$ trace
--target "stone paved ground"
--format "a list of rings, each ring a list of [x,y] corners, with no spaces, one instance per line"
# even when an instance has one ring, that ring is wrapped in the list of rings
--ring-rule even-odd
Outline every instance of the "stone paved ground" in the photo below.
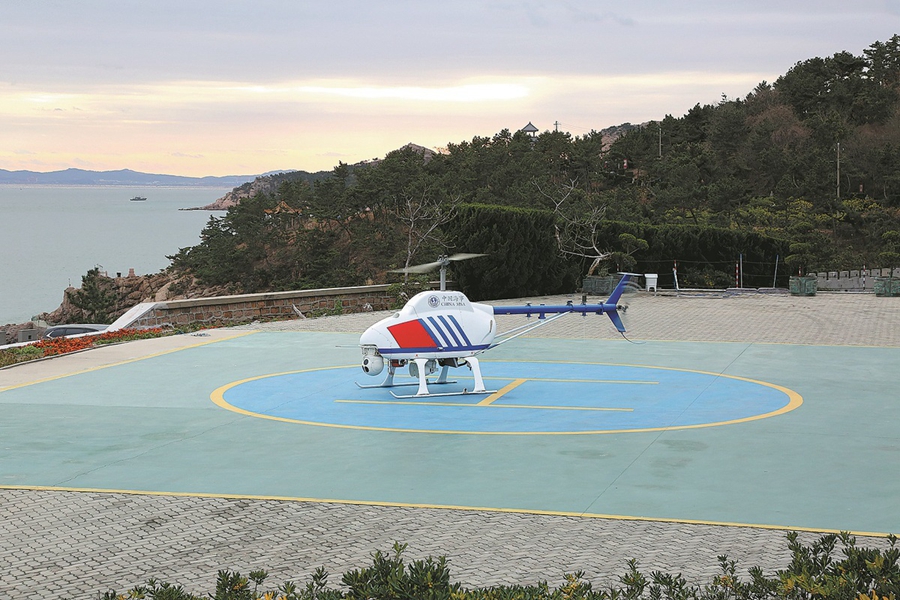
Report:
[[[797,297],[784,293],[665,294],[653,295],[640,292],[622,296],[627,307],[625,322],[630,339],[727,342],[784,343],[815,345],[900,346],[900,298],[883,298],[868,294],[841,293],[821,294],[811,297]],[[247,325],[246,329],[347,332],[361,332],[375,321],[390,315],[390,310],[342,316]],[[605,318],[572,316],[563,318],[529,333],[530,337],[617,339],[619,335]],[[581,296],[549,296],[522,300],[500,301],[495,304],[564,304],[569,300],[580,304]],[[521,316],[500,316],[497,327],[501,332],[522,324]],[[604,299],[588,296],[588,303],[598,303]]]
[[[394,541],[407,542],[410,559],[443,554],[450,558],[452,580],[471,586],[509,583],[560,582],[563,572],[582,569],[595,584],[610,582],[625,571],[628,558],[637,558],[644,573],[654,570],[681,572],[692,582],[704,581],[717,571],[717,554],[737,559],[743,573],[754,564],[772,572],[789,561],[784,531],[756,528],[511,513],[251,499],[43,490],[0,489],[0,598],[94,598],[109,587],[122,591],[151,577],[179,584],[196,593],[212,590],[218,569],[268,569],[271,582],[302,581],[318,566],[326,566],[335,585],[344,571],[368,565],[375,550],[388,551]],[[628,297],[630,337],[636,339],[890,346],[900,348],[900,300],[853,294],[822,294],[806,299],[786,295],[674,296],[636,294]],[[252,325],[256,329],[359,331],[388,313],[367,314]],[[570,316],[530,334],[566,338],[617,336],[608,324]],[[860,544],[885,546],[884,538],[859,538]],[[532,299],[550,304],[566,301],[566,297]],[[513,327],[513,318],[503,317],[500,328]],[[803,540],[813,540],[818,534],[803,533]]]
[[[303,583],[316,567],[324,565],[335,585],[343,572],[368,565],[375,550],[389,551],[395,541],[409,543],[408,558],[444,555],[450,558],[452,580],[471,586],[547,581],[559,585],[565,572],[580,570],[596,585],[615,582],[615,577],[627,571],[626,560],[636,557],[645,575],[654,570],[682,573],[693,582],[705,581],[718,572],[716,555],[725,554],[739,561],[740,573],[757,564],[770,573],[790,561],[783,530],[494,512],[262,500],[158,496],[113,493],[0,490],[4,517],[0,522],[0,598],[95,598],[97,592],[112,588],[121,592],[152,577],[181,584],[195,593],[213,590],[218,569],[268,570],[271,584],[289,580]],[[859,538],[858,544],[884,546],[885,539]],[[818,534],[804,533],[800,539],[812,541]]]

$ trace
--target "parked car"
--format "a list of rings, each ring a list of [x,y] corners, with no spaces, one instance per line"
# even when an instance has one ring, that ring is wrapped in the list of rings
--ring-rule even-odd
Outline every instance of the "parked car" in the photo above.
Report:
[[[52,326],[46,329],[42,335],[42,339],[50,339],[88,333],[100,332],[105,330],[110,326],[106,324],[66,324],[62,325]]]

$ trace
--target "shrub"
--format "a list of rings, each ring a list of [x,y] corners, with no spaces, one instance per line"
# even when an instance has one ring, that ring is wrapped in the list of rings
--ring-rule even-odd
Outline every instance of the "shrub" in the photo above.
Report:
[[[618,578],[620,585],[595,590],[582,572],[565,573],[561,584],[552,590],[546,581],[528,586],[515,585],[468,589],[451,582],[448,561],[443,556],[404,563],[403,555],[408,545],[395,543],[391,553],[375,552],[372,566],[346,572],[341,579],[344,589],[327,588],[327,572],[319,567],[303,587],[288,580],[275,590],[259,591],[268,575],[265,571],[253,571],[248,578],[232,571],[219,571],[214,592],[204,596],[189,595],[183,588],[150,580],[147,587],[138,587],[123,595],[108,591],[104,599],[152,598],[160,600],[192,600],[207,596],[216,600],[400,600],[809,600],[896,600],[900,595],[900,550],[896,546],[897,537],[889,536],[889,548],[885,550],[856,547],[856,539],[847,533],[825,535],[807,546],[799,542],[797,534],[792,532],[786,535],[792,558],[787,567],[768,577],[759,567],[749,568],[746,581],[737,576],[737,564],[723,555],[718,557],[721,572],[705,585],[691,584],[682,576],[654,571],[647,577],[640,571],[636,560],[627,561],[628,570]],[[839,542],[843,558],[835,556]]]
[[[7,366],[21,362],[29,361],[43,356],[43,351],[33,345],[23,346],[0,351],[0,367]]]

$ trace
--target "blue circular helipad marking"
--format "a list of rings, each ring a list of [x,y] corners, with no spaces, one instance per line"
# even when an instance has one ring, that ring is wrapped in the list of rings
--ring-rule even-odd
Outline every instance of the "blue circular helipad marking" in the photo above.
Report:
[[[415,394],[416,386],[360,389],[354,382],[377,384],[383,377],[367,377],[356,367],[340,367],[267,375],[226,385],[211,394],[214,401],[225,408],[257,417],[314,425],[396,431],[501,434],[573,434],[660,430],[715,426],[765,418],[793,410],[803,402],[797,392],[772,384],[738,377],[669,368],[589,364],[492,362],[482,364],[487,388],[499,390],[513,383],[509,391],[500,395],[467,395],[398,399],[390,394]],[[429,385],[432,392],[460,391],[474,387],[467,369],[455,369],[457,384]],[[414,381],[397,373],[394,383]]]

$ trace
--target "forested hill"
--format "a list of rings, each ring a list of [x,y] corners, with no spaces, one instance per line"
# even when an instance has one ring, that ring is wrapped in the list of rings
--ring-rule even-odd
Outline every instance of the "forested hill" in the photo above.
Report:
[[[728,283],[738,254],[755,252],[762,269],[779,258],[794,271],[900,265],[900,35],[885,42],[875,42],[860,55],[845,52],[799,62],[772,83],[762,82],[742,98],[723,98],[716,105],[698,105],[681,117],[670,116],[632,129],[611,143],[598,131],[579,136],[548,130],[535,137],[509,131],[448,145],[446,153],[426,157],[412,148],[394,152],[378,163],[354,168],[339,164],[328,177],[312,182],[286,177],[275,193],[250,198],[207,225],[201,244],[173,256],[173,269],[212,283],[249,291],[384,281],[388,269],[431,260],[443,249],[491,253],[505,261],[531,262],[527,269],[583,274],[595,260],[608,254],[607,267],[657,269],[683,259],[685,276],[701,284]],[[538,246],[555,255],[553,260],[535,258],[527,249]],[[573,278],[546,277],[555,286],[570,285]],[[472,205],[478,205],[479,221],[471,220]],[[482,235],[488,222],[494,237]]]

